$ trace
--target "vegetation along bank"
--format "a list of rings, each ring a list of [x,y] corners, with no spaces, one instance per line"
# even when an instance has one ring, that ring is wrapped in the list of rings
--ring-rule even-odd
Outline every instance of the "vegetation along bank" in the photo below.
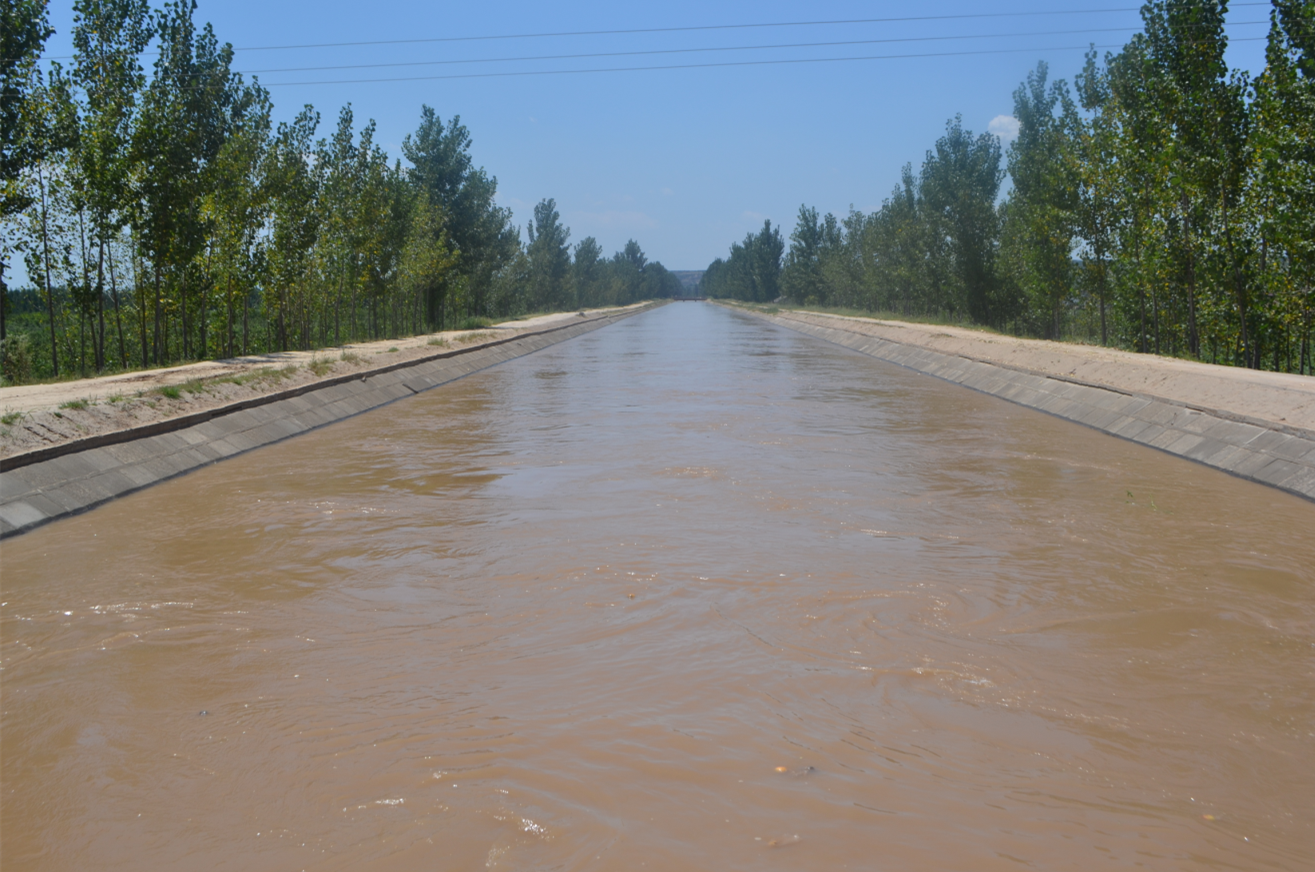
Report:
[[[40,62],[49,27],[46,0],[6,0],[4,18],[0,227],[0,355],[5,385],[166,365],[189,361],[321,347],[464,327],[527,313],[622,305],[678,293],[680,282],[632,241],[609,258],[592,236],[572,245],[552,198],[539,202],[524,235],[495,201],[497,181],[473,160],[471,134],[456,115],[446,122],[430,106],[421,107],[419,127],[401,144],[405,165],[376,144],[374,122],[359,125],[352,105],[342,106],[332,130],[322,131],[320,112],[308,104],[292,121],[274,125],[269,91],[232,70],[233,48],[195,20],[195,3],[175,0],[153,10],[145,0],[76,0],[71,64]],[[7,287],[18,260],[26,266],[27,287]],[[159,52],[149,74],[142,59]]]
[[[759,302],[784,298],[797,303],[984,325],[1020,335],[1083,341],[1135,351],[1300,374],[1312,374],[1312,329],[1315,324],[1315,2],[1274,0],[1264,70],[1254,78],[1226,66],[1223,1],[1155,0],[1142,7],[1144,27],[1122,50],[1099,57],[1093,48],[1072,83],[1051,80],[1042,62],[1013,93],[1019,135],[1006,150],[994,134],[973,135],[956,116],[918,169],[906,164],[900,183],[877,211],[839,217],[802,205],[788,245],[770,221],[709,266],[701,286],[707,296]],[[1006,174],[1012,186],[1001,200]]]

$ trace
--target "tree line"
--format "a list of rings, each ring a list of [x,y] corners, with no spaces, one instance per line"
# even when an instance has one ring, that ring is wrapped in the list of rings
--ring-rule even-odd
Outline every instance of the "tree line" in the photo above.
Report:
[[[795,303],[966,321],[1031,336],[1065,338],[1256,368],[1311,374],[1315,312],[1315,0],[1273,0],[1264,71],[1254,78],[1224,63],[1226,1],[1153,0],[1142,7],[1143,31],[1101,60],[1093,48],[1072,83],[1050,80],[1046,63],[1039,64],[1013,94],[1019,134],[1006,151],[991,134],[974,135],[955,117],[917,171],[906,164],[899,184],[876,212],[839,217],[802,206],[788,246],[769,221],[712,264],[703,277],[704,294],[753,301],[787,298]],[[1000,196],[1006,175],[1013,184]]]
[[[47,0],[6,0],[0,12],[0,181],[0,338],[6,383],[270,351],[299,349],[466,326],[525,313],[623,304],[678,293],[679,283],[633,241],[609,258],[591,236],[573,246],[552,198],[537,204],[524,241],[508,210],[495,204],[496,179],[472,161],[470,134],[457,115],[446,122],[427,105],[402,147],[407,166],[377,145],[373,120],[358,128],[352,106],[343,106],[332,129],[321,137],[321,114],[308,104],[291,121],[275,124],[269,91],[233,70],[234,49],[196,21],[194,0],[172,0],[155,9],[145,0],[75,0],[72,64],[40,63],[50,28]],[[6,282],[20,257],[31,287],[10,289]],[[142,61],[149,47],[159,53],[149,74]]]

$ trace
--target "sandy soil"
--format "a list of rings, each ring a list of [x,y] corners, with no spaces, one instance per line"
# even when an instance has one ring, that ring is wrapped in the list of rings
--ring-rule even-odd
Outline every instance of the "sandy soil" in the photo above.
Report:
[[[149,424],[169,418],[209,410],[352,373],[362,374],[405,361],[418,360],[456,348],[480,346],[489,342],[582,319],[579,313],[567,312],[502,323],[479,331],[449,331],[407,338],[361,343],[310,352],[274,353],[56,383],[0,388],[0,457],[8,458],[62,443]],[[588,310],[586,318],[601,317],[621,309]]]
[[[1009,337],[961,328],[783,310],[775,317],[783,322],[804,321],[1031,372],[1162,398],[1204,410],[1219,411],[1284,427],[1315,432],[1315,377],[1259,371],[1128,352],[1102,347]]]

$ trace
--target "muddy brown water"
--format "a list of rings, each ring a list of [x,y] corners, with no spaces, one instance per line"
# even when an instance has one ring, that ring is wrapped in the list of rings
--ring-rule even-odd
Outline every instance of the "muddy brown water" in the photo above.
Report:
[[[3,544],[0,859],[5,870],[844,869],[1307,869],[1315,850],[1315,504],[701,303],[656,310],[364,416],[225,462]]]

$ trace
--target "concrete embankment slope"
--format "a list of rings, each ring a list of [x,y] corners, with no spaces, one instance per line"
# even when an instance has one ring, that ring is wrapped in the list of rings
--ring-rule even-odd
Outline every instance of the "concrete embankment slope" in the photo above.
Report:
[[[1315,377],[1254,371],[1071,344],[1020,339],[962,329],[799,312],[762,313],[736,306],[737,310],[908,368],[1008,400],[1310,499],[1315,501]]]
[[[0,460],[0,539],[23,532],[56,519],[86,511],[108,501],[218,461],[353,416],[611,324],[645,309],[629,308],[464,349],[435,353],[425,359],[383,367],[285,391],[279,391],[232,406],[68,443]]]

